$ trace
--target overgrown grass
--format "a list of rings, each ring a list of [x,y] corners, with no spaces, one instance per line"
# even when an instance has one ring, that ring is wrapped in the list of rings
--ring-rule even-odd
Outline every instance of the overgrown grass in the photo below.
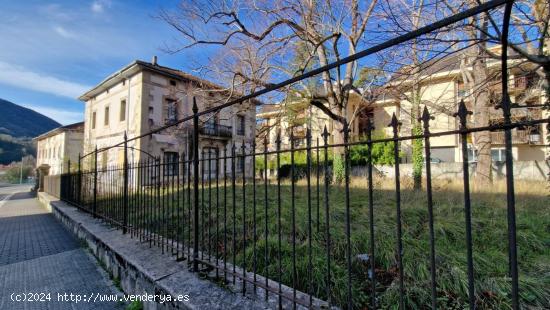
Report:
[[[230,263],[235,252],[237,266],[245,266],[251,273],[255,263],[257,272],[291,286],[293,282],[292,214],[294,202],[295,221],[297,289],[326,300],[327,275],[326,218],[324,207],[324,185],[320,184],[320,198],[318,202],[316,183],[312,181],[311,194],[311,250],[309,244],[308,190],[304,180],[295,185],[293,196],[290,183],[285,181],[281,188],[280,216],[282,241],[280,252],[278,242],[278,210],[277,187],[273,183],[268,185],[267,202],[267,232],[265,226],[265,207],[263,182],[259,181],[256,187],[256,217],[254,222],[253,187],[247,183],[244,197],[242,184],[235,187],[235,205],[233,205],[233,188],[220,186],[216,194],[216,186],[200,188],[204,203],[201,212],[201,248],[223,257],[225,253]],[[480,189],[472,193],[472,224],[476,301],[479,308],[490,309],[511,309],[511,282],[508,273],[506,196],[504,184],[496,183],[493,187]],[[550,199],[545,184],[517,182],[516,186],[517,236],[521,303],[524,308],[540,309],[550,306]],[[434,180],[434,217],[438,306],[444,309],[461,309],[468,306],[466,243],[463,197],[460,183]],[[403,240],[403,267],[407,309],[423,309],[430,305],[430,279],[428,214],[425,191],[414,192],[410,180],[403,179],[401,192]],[[398,273],[396,257],[396,200],[392,179],[376,180],[374,196],[375,256],[378,306],[385,309],[397,308],[399,296]],[[355,258],[359,254],[369,253],[370,247],[368,193],[364,179],[353,179],[350,186],[350,206],[352,261],[352,284],[354,308],[366,308],[370,301],[370,283],[367,266]],[[345,192],[342,186],[330,185],[329,200],[331,279],[331,299],[335,305],[346,306],[347,282],[345,221],[346,217]],[[182,216],[188,212],[187,189],[168,187],[161,190],[164,208],[160,210],[152,195],[146,209],[140,208],[137,197],[133,197],[131,221],[136,222],[136,217],[143,218],[143,209],[156,219],[150,229],[180,240],[187,237],[188,227],[182,228]],[[282,270],[279,280],[278,259],[280,254]],[[166,223],[167,229],[158,229],[158,223]],[[310,273],[308,263],[310,250],[312,264]],[[254,223],[256,223],[256,242],[254,242]],[[320,218],[317,222],[317,208],[318,204]]]

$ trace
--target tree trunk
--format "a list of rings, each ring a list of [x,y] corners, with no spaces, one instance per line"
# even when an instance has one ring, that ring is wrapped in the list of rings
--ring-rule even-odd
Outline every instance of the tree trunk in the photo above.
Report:
[[[485,86],[481,87],[478,85],[486,85],[488,76],[485,58],[480,51],[473,62],[473,70],[474,108],[473,115],[475,127],[489,126],[490,117],[490,102],[489,89]],[[473,143],[478,153],[476,170],[474,179],[477,185],[482,185],[490,184],[492,181],[491,134],[489,131],[481,131],[473,134]]]
[[[543,84],[544,89],[545,93],[545,100],[547,100],[543,103],[545,104],[547,109],[550,109],[550,63],[546,64],[548,65],[543,66],[543,70],[545,77],[545,81]],[[550,140],[550,124],[549,122],[546,126],[548,137],[547,135],[547,140]],[[550,151],[547,151],[545,155],[547,161],[550,161]],[[550,185],[550,173],[548,173],[547,177],[547,181]],[[550,42],[546,44],[548,45],[546,46],[550,46]],[[547,40],[550,41],[550,39]]]
[[[413,179],[413,190],[421,190],[422,186],[422,171],[424,160],[423,147],[423,143],[422,139],[413,139],[412,142],[412,153],[413,169],[412,173]],[[413,91],[411,113],[411,135],[418,135],[422,134],[422,127],[419,120],[420,114],[420,108],[421,96],[419,86],[415,86],[417,87],[413,87]]]
[[[345,167],[344,162],[344,147],[333,147],[333,183],[340,184],[344,179]],[[333,127],[332,134],[333,140],[332,144],[340,144],[344,143],[344,138],[343,125],[341,122],[334,120],[333,123]]]

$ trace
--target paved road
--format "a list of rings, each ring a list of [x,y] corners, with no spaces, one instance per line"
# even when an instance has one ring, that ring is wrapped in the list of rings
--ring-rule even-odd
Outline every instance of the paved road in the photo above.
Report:
[[[30,186],[0,186],[0,309],[124,309],[124,304],[115,302],[75,302],[79,295],[81,299],[114,297],[117,291],[104,271],[99,267],[94,259],[78,242],[29,192]],[[13,301],[12,298],[33,299],[39,301]]]

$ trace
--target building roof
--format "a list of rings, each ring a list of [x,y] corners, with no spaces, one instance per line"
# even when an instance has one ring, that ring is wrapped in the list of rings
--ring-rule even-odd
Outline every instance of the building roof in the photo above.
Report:
[[[56,128],[36,137],[32,140],[38,141],[58,134],[64,132],[68,131],[72,131],[83,132],[84,130],[84,122],[77,122],[79,123],[75,123],[63,126]]]
[[[84,101],[88,100],[116,84],[140,71],[145,70],[151,71],[174,79],[188,81],[196,84],[200,87],[204,87],[223,91],[229,93],[230,91],[225,87],[207,80],[195,76],[180,70],[159,65],[155,63],[152,63],[140,60],[135,60],[118,71],[109,76],[97,85],[79,97],[78,98],[79,100]],[[260,105],[263,103],[257,99],[251,99],[256,105]],[[241,94],[234,91],[232,97],[239,97],[244,96]]]
[[[420,71],[420,75],[424,77],[457,70],[460,70],[461,58],[475,47],[471,47],[439,57],[433,58],[424,62],[419,65]],[[409,75],[412,68],[411,66],[402,66],[395,75],[394,81],[400,80],[407,77]],[[488,49],[495,54],[499,56],[501,51],[500,45],[496,45]],[[510,49],[508,51],[508,57],[513,57],[519,55],[514,50]],[[490,58],[490,60],[494,60],[495,63],[500,63],[500,60]]]
[[[277,104],[266,104],[262,105],[259,112],[257,113],[265,113],[278,112],[280,108],[280,103],[275,103]]]

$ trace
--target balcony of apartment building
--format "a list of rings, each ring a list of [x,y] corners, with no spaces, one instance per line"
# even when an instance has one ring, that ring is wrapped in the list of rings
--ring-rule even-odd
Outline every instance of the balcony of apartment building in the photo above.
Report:
[[[535,145],[541,145],[544,143],[542,135],[542,125],[538,124],[536,125],[519,127],[512,129],[512,143],[516,145],[524,144]],[[513,111],[511,116],[512,122],[526,122],[535,119],[540,119],[542,116],[542,110],[539,108],[519,108],[511,110]],[[505,144],[504,131],[495,131],[491,133],[493,144]],[[495,125],[504,123],[503,117],[499,115],[491,116],[490,125]]]
[[[199,132],[201,135],[211,137],[225,139],[231,139],[232,137],[232,127],[230,126],[223,125],[219,124],[219,122],[215,120],[211,121],[207,121],[200,127]]]
[[[518,75],[513,75],[513,80],[509,84],[508,92],[512,95],[520,93],[532,88],[538,87],[538,83],[540,78],[536,73],[532,72],[531,73]],[[487,85],[490,91],[496,95],[500,95],[502,91],[501,81],[499,76],[497,76],[488,81]],[[457,87],[457,94],[458,100],[465,99],[465,101],[470,93],[462,82],[458,82]]]
[[[540,128],[540,124],[536,126],[529,126],[529,128],[517,128],[512,130],[512,143],[515,145],[521,144],[538,145],[543,145]],[[491,133],[492,139],[493,144],[505,144],[504,135],[504,131],[499,131]]]
[[[218,124],[217,124],[211,126],[207,126],[200,128],[200,134],[210,136],[212,136],[224,138],[231,138],[232,136],[232,127]]]

